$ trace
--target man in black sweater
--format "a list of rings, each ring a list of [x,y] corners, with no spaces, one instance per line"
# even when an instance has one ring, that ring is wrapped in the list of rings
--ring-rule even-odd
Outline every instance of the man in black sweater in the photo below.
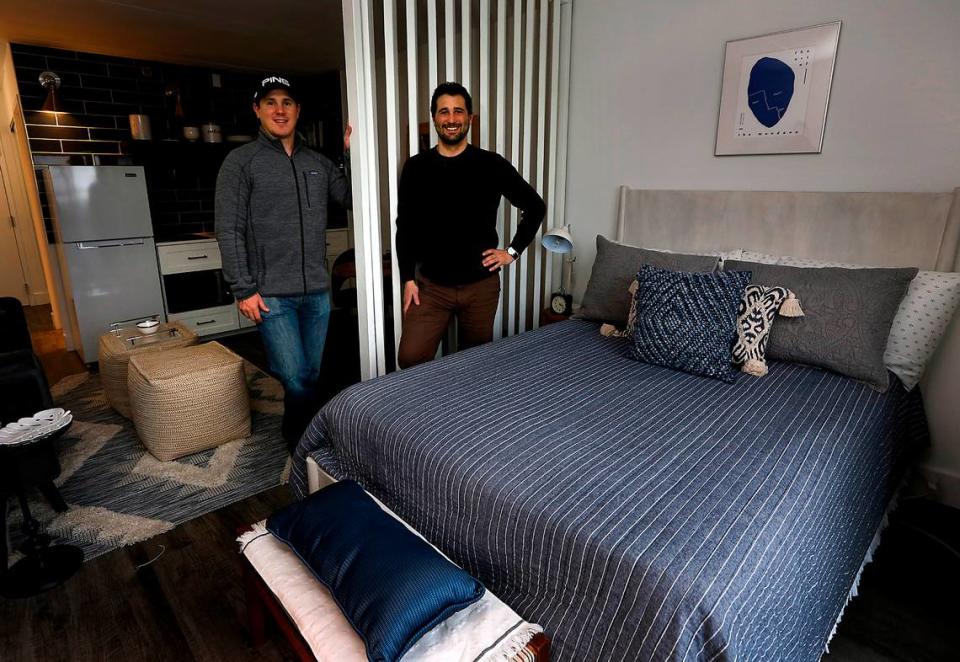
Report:
[[[402,369],[432,359],[453,315],[457,316],[461,349],[492,341],[493,324],[500,297],[499,269],[513,263],[536,235],[545,215],[545,202],[504,157],[469,145],[466,138],[472,121],[472,100],[464,86],[449,81],[438,86],[431,99],[431,114],[440,140],[436,148],[411,157],[404,166],[399,182],[396,244],[403,291],[403,328],[397,360]],[[516,233],[505,250],[500,250],[497,229],[497,212],[502,196],[519,209],[521,216]]]

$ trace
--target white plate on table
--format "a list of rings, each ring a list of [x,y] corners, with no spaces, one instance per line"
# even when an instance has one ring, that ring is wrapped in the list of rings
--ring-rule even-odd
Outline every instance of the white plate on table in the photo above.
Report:
[[[43,423],[50,423],[55,422],[67,415],[71,413],[70,412],[61,408],[51,408],[36,413],[32,418]]]
[[[71,423],[73,418],[71,412],[67,411],[55,419],[47,420],[37,420],[36,417],[23,418],[0,429],[0,445],[17,445],[29,442],[57,431]],[[48,412],[52,410],[44,410]]]

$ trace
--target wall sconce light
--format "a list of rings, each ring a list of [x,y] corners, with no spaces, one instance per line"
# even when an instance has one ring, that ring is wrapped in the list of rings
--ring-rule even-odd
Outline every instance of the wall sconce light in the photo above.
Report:
[[[39,75],[39,81],[42,87],[47,90],[47,97],[40,110],[50,112],[63,112],[62,104],[59,95],[57,91],[60,85],[61,81],[58,75],[50,71],[45,71]]]

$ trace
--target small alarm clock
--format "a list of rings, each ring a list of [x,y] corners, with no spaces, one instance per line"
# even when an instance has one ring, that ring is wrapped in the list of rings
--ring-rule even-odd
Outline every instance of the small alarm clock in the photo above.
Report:
[[[572,295],[560,292],[556,292],[551,295],[550,306],[551,311],[559,315],[568,315],[571,313],[572,305]]]

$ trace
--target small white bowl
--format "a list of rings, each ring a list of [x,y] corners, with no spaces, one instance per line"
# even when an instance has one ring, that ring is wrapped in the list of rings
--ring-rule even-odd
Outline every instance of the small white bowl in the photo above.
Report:
[[[136,325],[140,334],[147,335],[155,333],[158,329],[160,324],[158,320],[145,320],[140,322]]]

